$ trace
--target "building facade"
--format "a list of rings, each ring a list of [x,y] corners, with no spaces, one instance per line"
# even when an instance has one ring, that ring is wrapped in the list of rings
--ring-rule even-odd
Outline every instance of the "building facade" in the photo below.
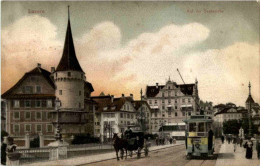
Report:
[[[175,123],[183,123],[183,120],[187,118],[191,115],[198,113],[198,103],[199,99],[198,94],[198,83],[196,80],[194,84],[178,84],[170,80],[168,80],[165,85],[159,85],[157,82],[155,86],[147,86],[145,94],[143,98],[146,102],[147,101],[151,109],[151,129],[152,133],[158,133],[161,126],[166,124]]]
[[[2,96],[6,101],[6,129],[10,136],[16,138],[16,143],[21,146],[25,146],[24,137],[27,134],[32,137],[36,137],[40,134],[45,135],[46,137],[54,135],[54,128],[52,122],[53,118],[51,112],[54,111],[55,91],[55,86],[50,77],[51,73],[46,70],[42,69],[40,64],[37,64],[37,67],[30,71],[25,74],[12,88],[5,92]]]

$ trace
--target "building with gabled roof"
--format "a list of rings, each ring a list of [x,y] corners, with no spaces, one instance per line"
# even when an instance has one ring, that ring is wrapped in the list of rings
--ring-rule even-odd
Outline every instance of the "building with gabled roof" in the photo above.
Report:
[[[197,112],[199,98],[198,95],[198,83],[196,79],[195,84],[179,84],[169,79],[165,85],[159,85],[157,82],[155,86],[146,86],[145,94],[143,97],[144,100],[147,101],[151,109],[151,131],[154,133],[158,133],[161,126],[166,124],[173,123],[182,123],[184,119],[189,117],[190,115],[199,113]]]

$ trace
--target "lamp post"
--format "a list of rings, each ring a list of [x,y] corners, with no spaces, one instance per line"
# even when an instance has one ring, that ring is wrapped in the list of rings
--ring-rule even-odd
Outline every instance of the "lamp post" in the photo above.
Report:
[[[61,104],[61,100],[60,102],[59,98],[56,98],[55,103],[55,109],[57,112],[57,120],[56,133],[55,137],[57,141],[61,141],[62,137],[61,133],[61,129],[59,119],[59,112]]]

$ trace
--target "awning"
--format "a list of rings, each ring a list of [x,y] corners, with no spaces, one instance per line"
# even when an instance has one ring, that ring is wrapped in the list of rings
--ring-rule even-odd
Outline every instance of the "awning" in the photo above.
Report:
[[[172,105],[167,105],[167,107],[172,107]]]
[[[156,106],[150,106],[152,110],[153,109],[158,109],[160,107]]]
[[[189,105],[181,105],[182,108],[191,107],[193,107],[191,104]]]

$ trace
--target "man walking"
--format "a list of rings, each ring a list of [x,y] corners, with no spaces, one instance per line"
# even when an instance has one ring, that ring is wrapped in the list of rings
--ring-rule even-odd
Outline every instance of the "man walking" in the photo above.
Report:
[[[223,135],[221,136],[222,144],[224,143],[224,136]]]

